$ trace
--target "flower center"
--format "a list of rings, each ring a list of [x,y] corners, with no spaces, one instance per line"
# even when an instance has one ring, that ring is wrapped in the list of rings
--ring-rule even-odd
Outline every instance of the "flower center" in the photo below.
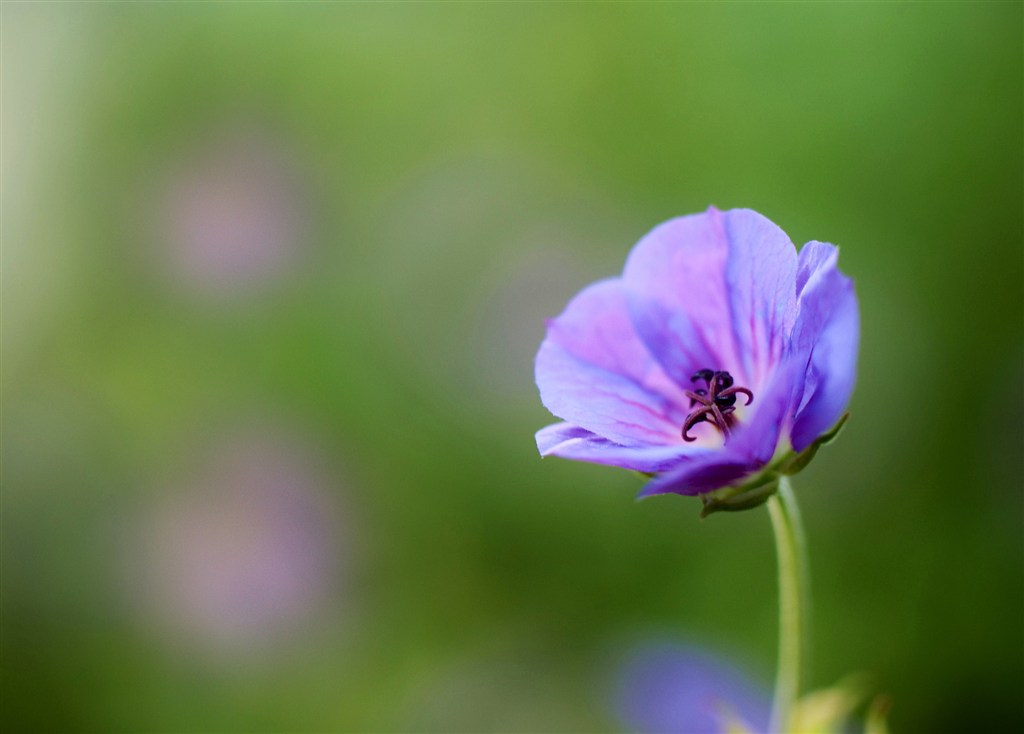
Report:
[[[714,371],[710,369],[701,369],[691,377],[691,381],[703,380],[708,387],[685,391],[685,395],[690,398],[690,408],[695,408],[687,415],[680,434],[685,442],[691,442],[697,439],[687,433],[697,423],[708,422],[715,426],[727,439],[735,423],[734,413],[737,393],[746,396],[746,406],[753,402],[753,393],[748,388],[735,386],[733,377],[726,371]]]

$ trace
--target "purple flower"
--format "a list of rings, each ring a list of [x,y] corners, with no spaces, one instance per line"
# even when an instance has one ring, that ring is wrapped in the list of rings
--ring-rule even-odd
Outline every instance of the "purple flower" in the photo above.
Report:
[[[726,661],[706,651],[683,644],[652,640],[631,649],[619,671],[616,684],[615,706],[618,717],[631,731],[656,733],[711,734],[736,730],[730,723],[742,723],[744,730],[766,731],[770,713],[770,697],[763,689]]]
[[[536,359],[535,374],[543,404],[563,421],[540,430],[535,437],[541,454],[616,466],[654,475],[640,496],[667,493],[698,495],[802,468],[841,418],[855,381],[859,328],[858,307],[852,281],[837,269],[837,247],[813,240],[798,253],[785,232],[751,209],[721,212],[711,207],[706,213],[677,218],[657,226],[632,249],[621,277],[600,281],[582,290],[549,325]]]

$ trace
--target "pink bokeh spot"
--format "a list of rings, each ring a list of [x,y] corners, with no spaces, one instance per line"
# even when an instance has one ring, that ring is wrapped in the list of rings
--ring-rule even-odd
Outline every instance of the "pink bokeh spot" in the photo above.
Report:
[[[305,198],[294,163],[273,137],[252,134],[243,130],[220,136],[200,146],[173,165],[160,194],[156,225],[169,277],[181,287],[208,297],[227,297],[261,291],[289,273],[299,255],[305,234]]]
[[[309,627],[337,601],[338,584],[344,577],[348,544],[333,485],[303,448],[286,438],[269,434],[236,436],[217,447],[209,464],[184,484],[161,498],[144,518],[139,529],[140,558],[134,562],[147,616],[179,642],[220,654],[265,649]]]

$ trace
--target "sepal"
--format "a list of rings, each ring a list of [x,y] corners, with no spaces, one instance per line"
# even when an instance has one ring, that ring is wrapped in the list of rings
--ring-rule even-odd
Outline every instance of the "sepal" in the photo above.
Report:
[[[765,503],[777,491],[779,479],[783,476],[790,476],[798,473],[808,466],[820,448],[834,441],[845,425],[849,417],[849,413],[845,413],[828,432],[821,435],[810,445],[801,452],[791,450],[778,452],[774,460],[763,469],[743,483],[735,486],[726,486],[698,495],[702,502],[701,519],[716,512],[736,512],[755,508]],[[650,480],[658,475],[656,473],[633,470],[633,474]]]
[[[721,511],[736,512],[755,508],[765,503],[778,490],[778,476],[772,473],[763,473],[752,481],[738,487],[726,487],[700,496],[703,504],[700,514],[702,520],[712,513]]]
[[[830,688],[816,690],[805,695],[796,703],[791,716],[791,728],[794,734],[840,734],[846,730],[850,717],[866,698],[868,685],[866,678],[860,675],[854,675],[846,678]]]
[[[858,718],[855,714],[862,707],[872,683],[863,675],[851,675],[832,687],[811,692],[802,697],[795,705],[789,727],[793,734],[843,734],[860,729],[851,727]],[[877,696],[870,702],[863,720],[863,734],[888,734],[886,719],[890,703],[887,696]]]
[[[809,446],[799,453],[792,452],[777,465],[776,471],[781,474],[792,475],[799,473],[812,461],[820,447],[832,442],[841,431],[849,417],[850,413],[845,413],[830,430],[818,438]]]
[[[888,713],[891,706],[891,701],[887,696],[879,695],[872,700],[867,713],[865,728],[865,734],[889,734],[889,729],[887,721]]]

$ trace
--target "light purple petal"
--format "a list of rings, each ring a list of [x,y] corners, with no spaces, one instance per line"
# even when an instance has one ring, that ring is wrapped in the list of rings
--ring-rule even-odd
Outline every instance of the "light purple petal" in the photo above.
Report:
[[[543,404],[556,416],[618,444],[682,444],[679,432],[686,415],[685,400],[678,388],[665,374],[637,336],[628,313],[625,294],[620,279],[611,279],[593,284],[578,294],[559,317],[549,322],[547,335],[536,358],[535,375]]]
[[[684,444],[670,445],[635,445],[627,446],[615,443],[576,426],[566,423],[557,423],[542,429],[536,433],[537,446],[542,456],[551,456],[599,464],[610,465],[647,473],[663,472],[676,466],[682,456],[691,452],[690,447]]]
[[[538,450],[541,456],[558,455],[557,450],[559,446],[573,441],[600,438],[591,432],[569,423],[562,422],[547,426],[537,431],[535,437]]]
[[[837,269],[838,251],[833,245],[811,241],[800,252],[798,316],[793,336],[794,350],[808,359],[800,408],[796,415],[791,437],[793,449],[802,451],[840,418],[847,405],[855,383],[859,336],[859,309],[852,281]]]
[[[729,247],[722,228],[716,227],[713,219],[722,216],[713,210],[707,213],[675,218],[656,227],[641,239],[630,253],[624,269],[623,280],[629,295],[631,312],[639,334],[666,371],[680,384],[689,385],[691,376],[697,369],[738,369],[739,361],[732,334],[731,316],[725,277]]]
[[[743,478],[760,470],[771,461],[777,448],[780,434],[788,422],[793,403],[797,377],[801,363],[788,360],[777,368],[768,386],[760,395],[756,395],[749,418],[736,429],[723,448],[716,450],[703,450],[682,458],[676,468],[653,479],[640,492],[639,497],[668,493],[696,495],[736,483]]]
[[[711,207],[706,213],[677,218],[656,227],[636,244],[627,261],[623,276],[636,329],[653,355],[678,383],[688,385],[690,376],[699,368],[722,369],[732,372],[740,383],[759,388],[781,358],[795,315],[796,251],[788,237],[771,221],[751,210],[732,210],[723,213]]]
[[[831,244],[817,241],[810,241],[803,246],[799,252],[796,285],[796,292],[799,302],[799,296],[805,289],[812,276],[825,272],[829,268],[834,268],[837,262],[838,254],[838,248]]]
[[[797,270],[797,252],[790,239],[777,225],[758,213],[748,209],[726,211],[723,218],[726,235],[730,244],[730,253],[727,270],[727,283],[732,311],[732,318],[739,351],[743,359],[745,372],[752,385],[760,385],[782,358],[796,316],[795,281]]]

